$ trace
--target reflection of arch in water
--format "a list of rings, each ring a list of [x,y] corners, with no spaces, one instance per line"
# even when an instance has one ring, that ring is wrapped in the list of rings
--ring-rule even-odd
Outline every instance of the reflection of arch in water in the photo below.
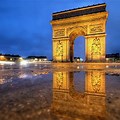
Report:
[[[90,72],[86,72],[85,83],[85,93],[80,93],[76,91],[75,91],[73,79],[74,79],[74,73],[72,72],[55,72],[53,75],[53,100],[52,107],[53,113],[54,113],[67,116],[76,117],[81,117],[81,115],[93,116],[95,117],[99,116],[100,117],[104,117],[105,111],[105,76],[104,72],[98,71],[88,71]],[[63,77],[58,80],[59,73],[60,75],[61,73]],[[63,84],[59,86],[61,86],[60,88],[57,83],[57,81],[58,81]],[[95,78],[93,77],[95,74]],[[98,86],[98,90],[97,88]]]
[[[69,75],[69,94],[72,98],[77,99],[82,99],[80,98],[84,99],[86,95],[84,95],[86,94],[78,91],[76,91],[74,83],[74,72],[70,72]]]

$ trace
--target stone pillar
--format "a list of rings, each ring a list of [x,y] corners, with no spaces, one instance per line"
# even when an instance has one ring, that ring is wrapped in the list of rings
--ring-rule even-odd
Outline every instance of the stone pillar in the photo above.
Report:
[[[99,34],[95,35],[89,35],[85,37],[86,39],[86,61],[89,62],[104,62],[105,61],[106,51],[106,34]]]
[[[70,53],[69,48],[69,38],[63,37],[65,38],[59,38],[57,39],[53,38],[53,61],[56,62],[66,62],[70,60],[69,55],[69,51]]]
[[[70,57],[70,62],[73,62],[74,58],[74,41],[70,41],[69,45],[70,43],[70,51],[69,49],[70,53],[69,55]]]

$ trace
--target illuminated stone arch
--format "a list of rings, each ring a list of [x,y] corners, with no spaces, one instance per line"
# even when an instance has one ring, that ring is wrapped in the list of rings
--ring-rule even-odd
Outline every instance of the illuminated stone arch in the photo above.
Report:
[[[91,62],[105,61],[106,49],[106,23],[108,15],[108,13],[106,10],[106,4],[102,3],[104,4],[101,4],[80,8],[69,10],[64,11],[55,13],[53,13],[53,18],[51,22],[53,31],[53,61],[60,62],[66,61],[65,62],[69,61],[73,61],[73,58],[71,54],[75,50],[70,46],[74,45],[74,41],[76,37],[80,36],[84,36],[85,38],[85,51],[86,61],[88,62],[92,61]],[[61,44],[61,48],[59,47]],[[62,47],[62,51],[61,49]]]

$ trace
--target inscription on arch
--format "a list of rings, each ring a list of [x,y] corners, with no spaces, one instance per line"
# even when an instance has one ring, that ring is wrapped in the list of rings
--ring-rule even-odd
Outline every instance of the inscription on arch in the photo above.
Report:
[[[90,32],[91,34],[100,33],[104,31],[103,26],[103,24],[96,24],[94,25],[90,25]]]
[[[57,37],[61,37],[65,36],[65,29],[57,29],[59,30],[54,30],[54,35],[52,35],[56,38]]]

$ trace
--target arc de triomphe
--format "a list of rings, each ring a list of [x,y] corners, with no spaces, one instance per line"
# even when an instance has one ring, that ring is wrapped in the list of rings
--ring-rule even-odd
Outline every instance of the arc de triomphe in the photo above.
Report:
[[[52,24],[53,34],[53,61],[60,62],[72,62],[74,58],[74,40],[79,36],[84,36],[85,38],[85,51],[86,61],[89,62],[101,62],[105,61],[106,49],[106,23],[108,15],[108,13],[106,10],[106,5],[104,2],[103,4],[99,4],[85,7],[69,10],[53,13],[51,24]]]

